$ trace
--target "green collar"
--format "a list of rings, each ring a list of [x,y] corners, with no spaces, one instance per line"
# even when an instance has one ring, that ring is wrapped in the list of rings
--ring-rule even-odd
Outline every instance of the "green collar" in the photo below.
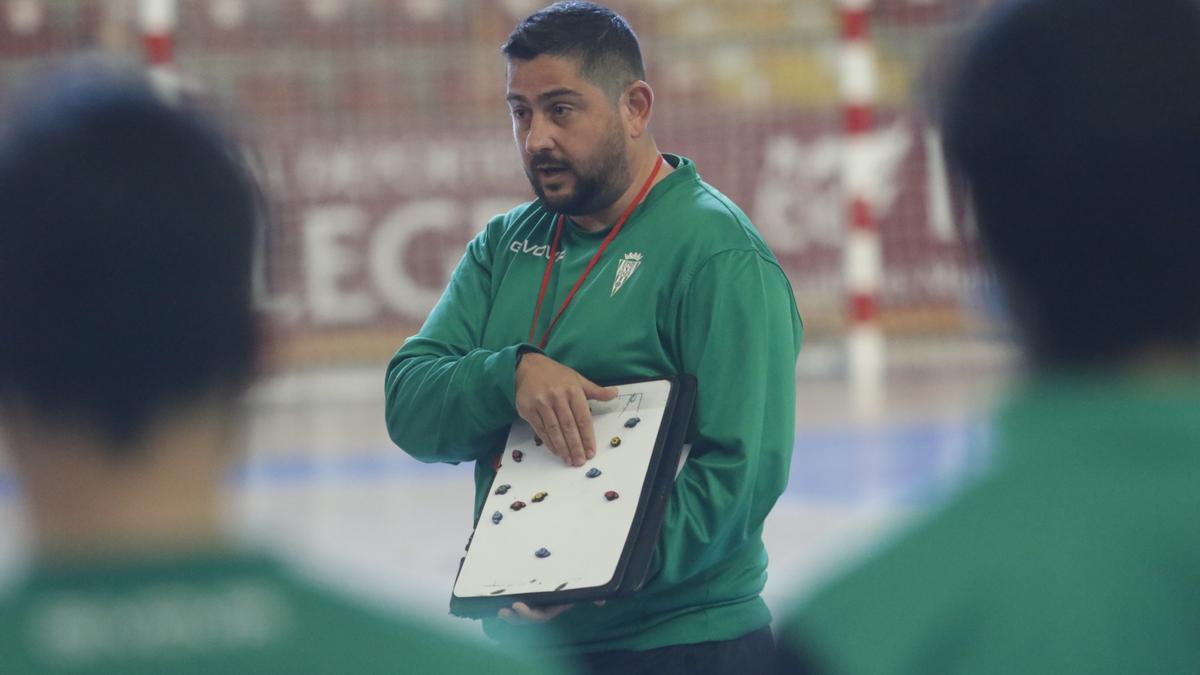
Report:
[[[1082,464],[1091,462],[1126,463],[1176,461],[1200,465],[1200,378],[1172,376],[1150,378],[1144,377],[1082,375],[1045,377],[1020,386],[999,410],[996,429],[1001,454],[997,458],[999,464]]]
[[[282,571],[283,565],[271,557],[253,551],[231,549],[152,556],[128,557],[109,556],[65,561],[35,561],[22,581],[29,588],[89,587],[95,585],[125,585],[184,579],[198,580],[231,576],[275,576]]]

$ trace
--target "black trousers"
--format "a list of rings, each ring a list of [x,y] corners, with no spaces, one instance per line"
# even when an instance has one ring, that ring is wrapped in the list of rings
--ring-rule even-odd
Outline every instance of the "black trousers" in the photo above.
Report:
[[[773,636],[769,626],[731,640],[670,646],[644,651],[610,651],[585,654],[580,657],[581,670],[589,675],[727,675],[768,675],[775,672],[776,656]]]

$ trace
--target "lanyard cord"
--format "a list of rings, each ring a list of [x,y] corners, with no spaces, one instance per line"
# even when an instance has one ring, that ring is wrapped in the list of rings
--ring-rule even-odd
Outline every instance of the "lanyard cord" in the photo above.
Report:
[[[613,226],[581,275],[577,280],[543,335],[539,348],[544,349],[548,341],[552,330],[565,311],[577,292],[608,246],[615,238],[638,205],[643,201],[660,169],[665,159],[660,154],[652,172],[633,200]],[[557,219],[555,233],[549,253],[549,259],[544,271],[529,335],[529,342],[533,342],[540,312],[558,252],[558,248],[564,226],[565,216],[560,214]]]

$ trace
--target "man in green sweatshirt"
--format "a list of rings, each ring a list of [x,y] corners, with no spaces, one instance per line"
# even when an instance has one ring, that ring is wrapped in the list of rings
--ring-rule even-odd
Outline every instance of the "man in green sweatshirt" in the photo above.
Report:
[[[55,76],[6,119],[0,147],[0,424],[31,518],[37,546],[33,563],[12,585],[0,587],[0,672],[18,675],[349,673],[559,673],[552,662],[528,663],[430,629],[424,619],[395,617],[345,600],[266,556],[238,550],[220,528],[220,503],[236,437],[240,393],[257,366],[258,332],[251,301],[251,265],[258,200],[233,144],[196,112],[170,107],[156,97],[143,77],[92,67]]]
[[[968,43],[948,94],[943,120],[947,151],[969,184],[984,246],[1007,292],[1031,370],[996,415],[992,469],[939,511],[799,607],[781,632],[786,672],[833,675],[1180,674],[1200,671],[1200,278],[1195,264],[1200,247],[1200,4],[1193,0],[1017,0],[997,3]]]
[[[694,373],[699,383],[690,454],[675,484],[647,584],[635,596],[595,605],[533,609],[518,603],[484,625],[491,635],[504,640],[533,630],[528,624],[550,622],[563,650],[580,655],[596,672],[746,672],[771,652],[770,614],[762,599],[767,560],[761,536],[764,519],[785,487],[794,435],[795,365],[803,331],[788,279],[741,209],[700,178],[695,164],[683,157],[661,154],[648,130],[653,103],[636,36],[622,17],[596,4],[571,2],[553,5],[522,20],[503,47],[508,63],[507,98],[520,157],[537,198],[491,220],[470,243],[441,300],[420,331],[397,351],[386,374],[386,420],[393,440],[413,457],[430,462],[475,462],[477,520],[510,424],[524,418],[563,461],[579,466],[598,452],[586,401],[611,399],[616,393],[595,383],[643,376]]]

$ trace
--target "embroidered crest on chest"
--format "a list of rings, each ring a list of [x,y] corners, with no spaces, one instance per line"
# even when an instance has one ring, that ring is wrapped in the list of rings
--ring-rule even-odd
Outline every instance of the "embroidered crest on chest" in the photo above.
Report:
[[[618,266],[610,297],[614,296],[637,269],[641,263],[643,255],[637,252],[630,252],[625,254]]]

